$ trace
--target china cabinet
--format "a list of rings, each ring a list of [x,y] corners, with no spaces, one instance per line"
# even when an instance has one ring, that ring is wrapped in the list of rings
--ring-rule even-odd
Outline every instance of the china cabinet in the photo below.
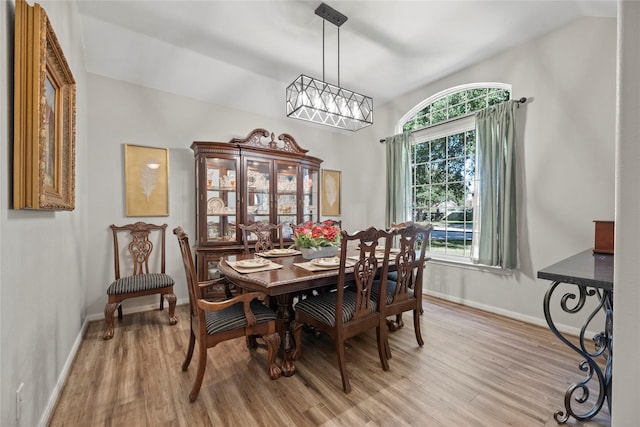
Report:
[[[237,224],[249,224],[259,221],[283,225],[283,234],[285,246],[292,243],[293,225],[306,221],[319,221],[319,172],[321,159],[306,155],[307,150],[301,148],[292,136],[284,133],[277,137],[263,129],[255,129],[244,139],[235,138],[227,142],[194,141],[191,146],[195,156],[196,200],[196,249],[198,280],[214,279],[220,276],[216,265],[221,256],[243,251],[242,233],[237,229]],[[273,236],[273,241],[277,241],[279,236]]]

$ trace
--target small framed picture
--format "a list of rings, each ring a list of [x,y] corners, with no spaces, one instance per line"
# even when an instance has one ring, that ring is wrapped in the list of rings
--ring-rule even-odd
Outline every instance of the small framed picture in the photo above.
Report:
[[[340,209],[341,187],[341,172],[338,171],[322,169],[321,196],[321,212],[322,216],[336,216],[341,214]]]
[[[169,216],[168,191],[168,171],[169,166],[168,149],[124,144],[125,172],[126,216]]]

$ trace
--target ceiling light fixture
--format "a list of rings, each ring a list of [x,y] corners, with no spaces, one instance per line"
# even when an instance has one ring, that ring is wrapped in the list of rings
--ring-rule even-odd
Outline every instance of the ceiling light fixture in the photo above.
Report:
[[[335,127],[352,131],[356,131],[373,123],[373,99],[369,97],[340,87],[340,36],[340,27],[348,18],[323,2],[315,11],[315,14],[323,18],[323,80],[315,79],[302,74],[286,88],[286,111],[287,117],[295,118]],[[328,21],[338,27],[338,84],[334,85],[326,82],[324,72],[324,35],[325,21]]]

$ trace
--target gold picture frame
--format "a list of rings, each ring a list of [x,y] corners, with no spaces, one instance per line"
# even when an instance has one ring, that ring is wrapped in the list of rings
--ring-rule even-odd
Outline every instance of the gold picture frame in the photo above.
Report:
[[[54,210],[73,210],[75,206],[75,138],[76,88],[75,81],[44,9],[38,3],[31,7],[23,0],[16,0],[15,7],[14,140],[13,209]]]
[[[321,196],[321,216],[336,216],[341,214],[340,210],[341,208],[341,172],[339,171],[322,169]]]
[[[158,148],[134,145],[124,144],[125,174],[125,191],[126,217],[165,216],[169,216],[168,191],[169,150],[165,148]]]

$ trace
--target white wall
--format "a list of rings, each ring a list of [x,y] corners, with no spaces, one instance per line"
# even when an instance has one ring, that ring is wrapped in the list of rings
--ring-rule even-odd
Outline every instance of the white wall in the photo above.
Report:
[[[85,314],[85,281],[87,261],[87,190],[86,77],[78,11],[75,2],[39,1],[47,13],[77,84],[76,171],[76,209],[71,212],[52,212],[12,210],[12,177],[13,63],[14,1],[0,2],[0,20],[2,27],[0,66],[2,73],[2,101],[0,105],[2,136],[0,154],[2,174],[0,192],[0,253],[2,257],[0,276],[0,398],[0,426],[36,426],[47,409],[63,370],[68,366]],[[24,401],[21,420],[16,421],[16,390],[20,382],[24,382]]]

